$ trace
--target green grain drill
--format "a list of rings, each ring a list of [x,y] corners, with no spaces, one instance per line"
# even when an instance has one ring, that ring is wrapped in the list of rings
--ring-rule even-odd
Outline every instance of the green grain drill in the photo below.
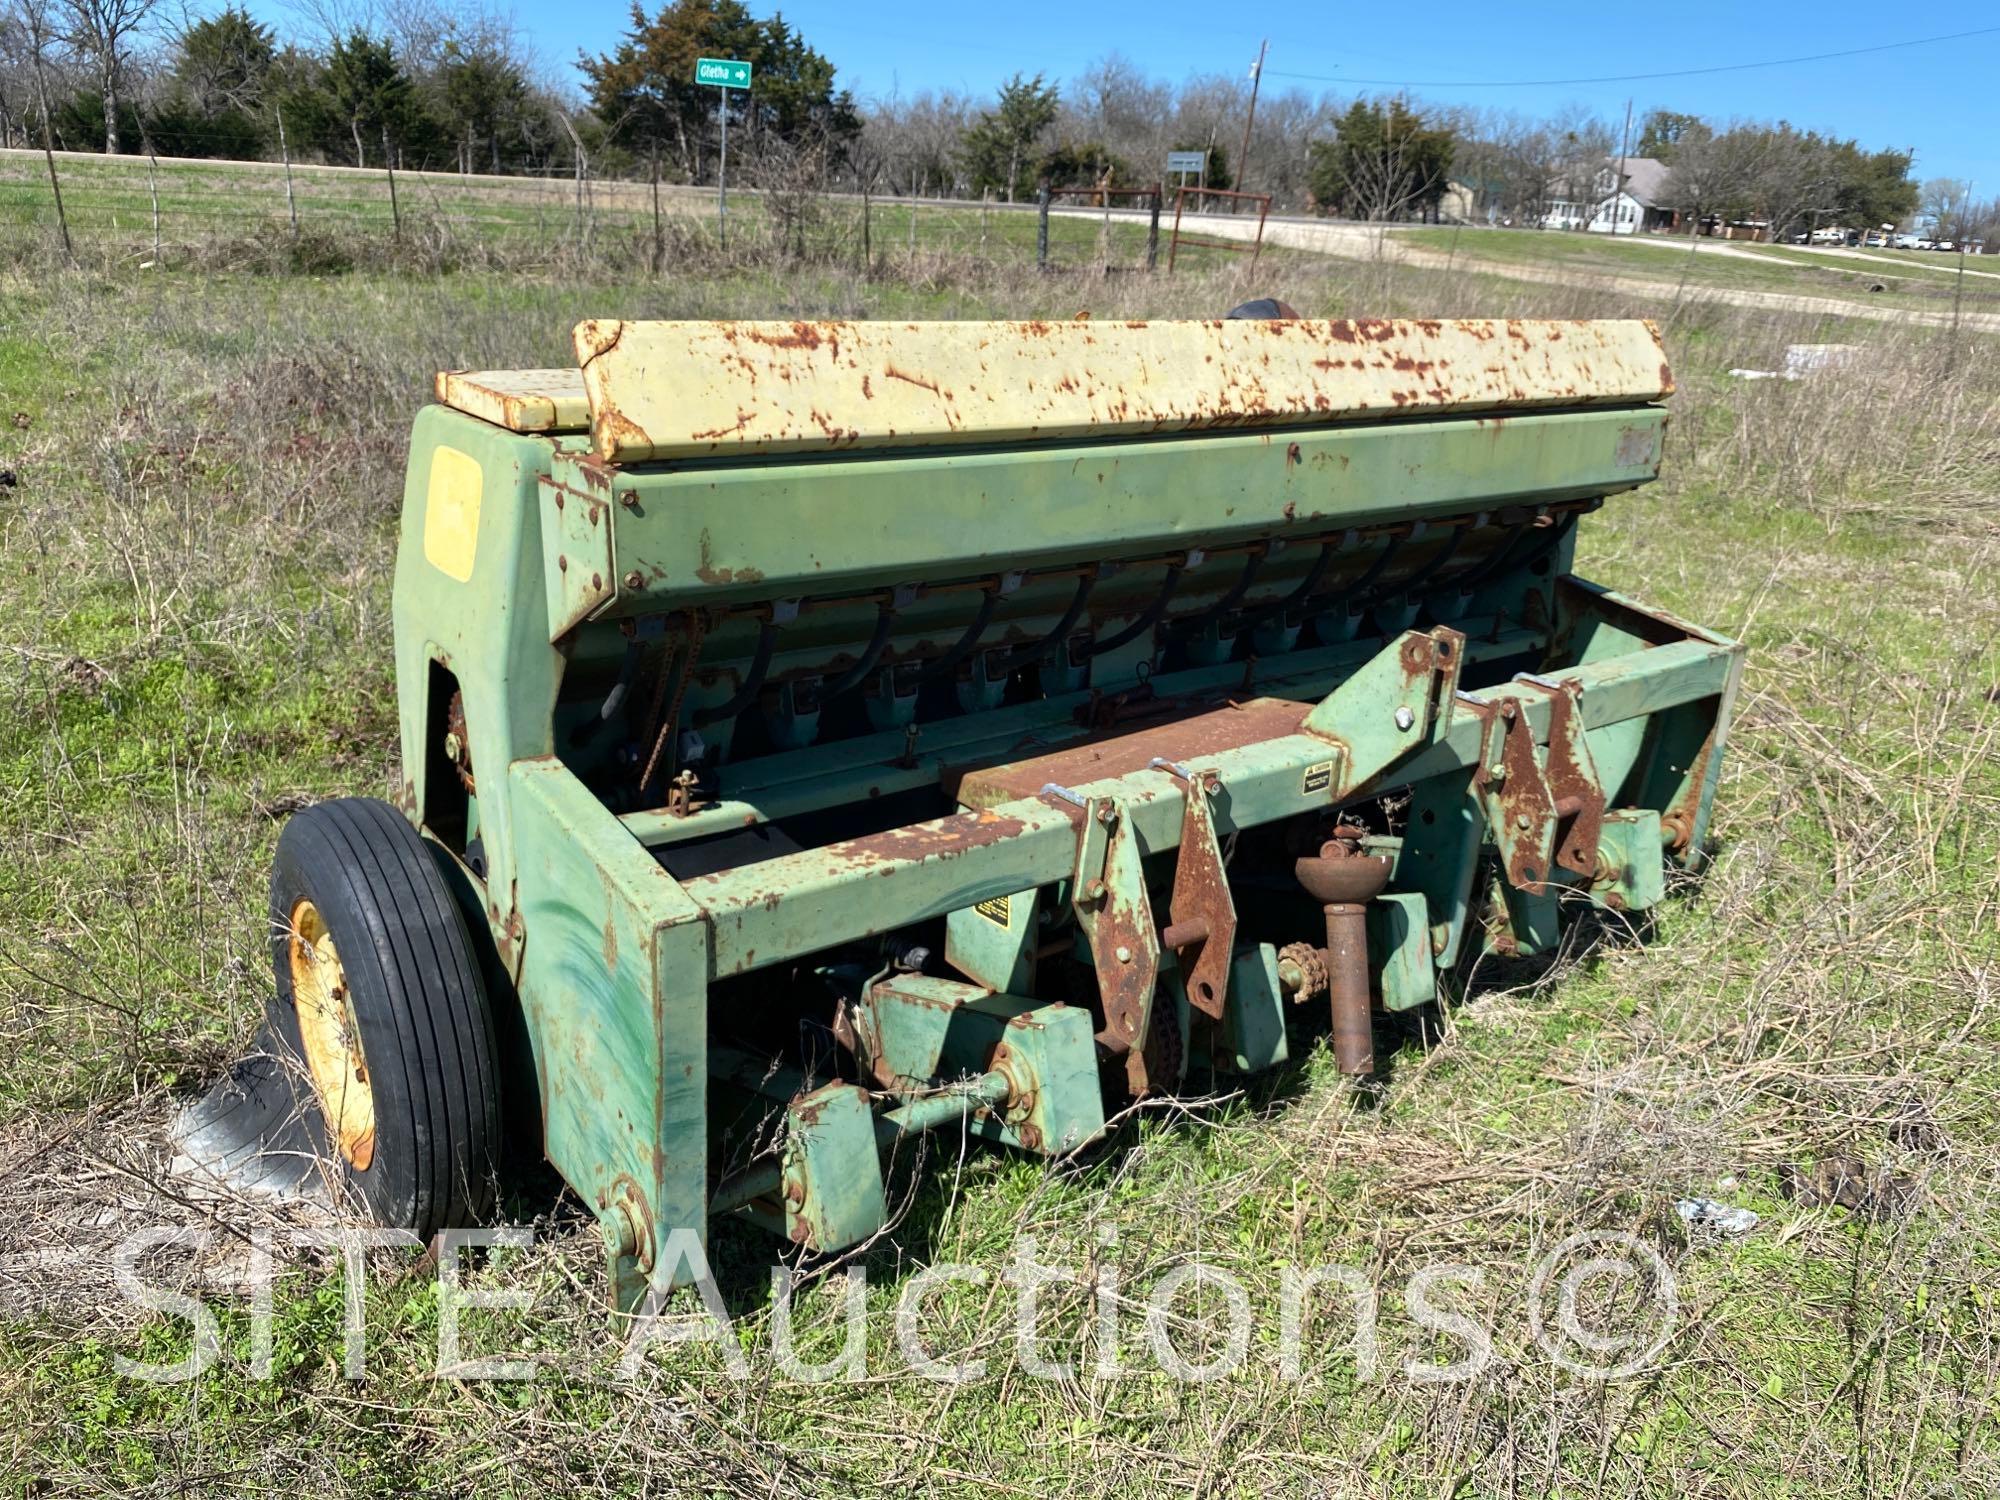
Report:
[[[1655,329],[1641,322],[1226,321],[1173,323],[583,323],[576,370],[444,373],[412,432],[394,601],[403,774],[396,802],[326,802],[290,821],[271,891],[277,985],[261,1047],[182,1122],[188,1156],[238,1182],[284,1192],[347,1186],[380,1221],[426,1234],[488,1214],[506,1157],[543,1154],[599,1217],[620,1307],[689,1275],[673,1236],[739,1214],[818,1252],[857,1244],[884,1225],[884,1163],[904,1136],[941,1128],[1035,1154],[1062,1155],[1096,1139],[1120,1101],[1277,1066],[1326,1037],[1343,1072],[1369,1073],[1377,1017],[1432,1002],[1446,973],[1480,956],[1545,952],[1572,911],[1639,915],[1662,899],[1666,868],[1698,864],[1740,668],[1739,646],[1571,573],[1578,519],[1658,475],[1671,381]]]

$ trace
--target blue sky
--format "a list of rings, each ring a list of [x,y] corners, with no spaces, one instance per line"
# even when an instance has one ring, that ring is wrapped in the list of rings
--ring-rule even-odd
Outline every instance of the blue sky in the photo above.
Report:
[[[1382,86],[1343,80],[1447,81],[1593,78],[1757,62],[2000,27],[2000,7],[1991,0],[1904,8],[1849,0],[1690,0],[1668,5],[1425,0],[1421,3],[1269,1],[1259,6],[1192,0],[1014,0],[1002,5],[925,0],[794,0],[781,6],[748,0],[758,15],[780,8],[863,97],[949,87],[985,94],[1015,70],[1071,79],[1095,59],[1116,50],[1153,76],[1176,80],[1199,71],[1245,75],[1263,36],[1271,40],[1265,87],[1379,93]],[[1414,96],[1547,114],[1570,101],[1588,105],[1618,125],[1629,97],[1637,115],[1656,105],[1719,117],[1777,118],[1859,139],[1867,147],[1915,147],[1917,177],[1974,178],[1982,196],[2000,195],[2000,28],[1984,36],[1780,67],[1645,81],[1529,87],[1421,87]],[[562,5],[521,4],[514,17],[545,58],[562,69],[580,48],[606,50],[625,29],[630,0],[566,0]]]

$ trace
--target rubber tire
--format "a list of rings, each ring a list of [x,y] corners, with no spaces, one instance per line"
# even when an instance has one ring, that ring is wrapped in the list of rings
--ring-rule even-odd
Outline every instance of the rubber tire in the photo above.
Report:
[[[312,900],[337,948],[374,1094],[376,1145],[366,1170],[357,1170],[328,1143],[324,1119],[309,1084],[300,1084],[302,1112],[325,1159],[365,1202],[378,1223],[429,1238],[443,1228],[470,1225],[490,1209],[501,1139],[495,1031],[470,934],[432,851],[401,812],[377,799],[347,798],[316,804],[291,817],[280,836],[271,879],[272,952],[277,984],[269,1021],[296,1058],[303,1058],[288,959],[290,916],[300,898]]]

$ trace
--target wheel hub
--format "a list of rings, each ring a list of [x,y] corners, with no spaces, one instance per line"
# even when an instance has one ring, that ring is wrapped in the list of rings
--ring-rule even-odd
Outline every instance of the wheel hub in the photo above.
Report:
[[[373,1158],[376,1122],[372,1086],[343,968],[332,936],[313,902],[300,899],[291,912],[288,960],[293,1000],[305,1059],[331,1142],[355,1170],[366,1170]]]

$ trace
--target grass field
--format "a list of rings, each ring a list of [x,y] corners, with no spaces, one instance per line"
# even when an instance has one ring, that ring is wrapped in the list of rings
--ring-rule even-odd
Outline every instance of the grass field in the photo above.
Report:
[[[170,265],[332,271],[384,265],[427,271],[592,265],[599,274],[659,259],[665,266],[714,260],[719,229],[714,191],[662,185],[657,198],[647,182],[510,177],[414,172],[388,173],[301,165],[287,175],[280,163],[164,161],[64,153],[57,157],[66,214],[80,256],[93,265],[139,265],[157,258]],[[1892,310],[1948,311],[1956,295],[1970,313],[2000,312],[2000,280],[1971,275],[1957,287],[1954,258],[1913,251],[1870,251],[1897,264],[1743,242],[1689,256],[1685,241],[1483,229],[1395,228],[1392,237],[1486,276],[1546,277],[1567,272],[1675,288],[1841,298]],[[860,265],[865,235],[869,257],[973,256],[1009,265],[1033,261],[1037,218],[1027,207],[886,199],[864,206],[854,197],[813,195],[786,200],[738,188],[729,215],[739,260],[760,264],[775,245]],[[0,252],[19,260],[46,255],[58,232],[46,165],[38,152],[0,151]],[[1068,211],[1050,219],[1050,254],[1057,267],[1142,266],[1147,230],[1130,219],[1101,224]],[[1191,270],[1218,267],[1237,253],[1196,246],[1181,250],[1179,264]],[[1158,254],[1168,254],[1169,213]]]
[[[1872,246],[1862,250],[1857,246],[1857,252],[1910,266],[1919,266],[1945,274],[1955,274],[1960,259],[1955,252],[1922,251],[1913,249]],[[2000,267],[1995,264],[1996,257],[1989,255],[1968,254],[1964,259],[1968,271],[1982,271],[1992,274],[2000,274]]]
[[[867,282],[819,263],[764,269],[693,251],[664,278],[597,264],[559,274],[277,274],[0,267],[0,1074],[0,1449],[9,1493],[235,1490],[785,1494],[867,1493],[1836,1496],[1981,1494],[2000,1488],[2000,755],[2000,380],[1991,343],[1948,344],[1943,333],[1679,303],[1665,327],[1679,386],[1663,481],[1588,518],[1578,544],[1584,574],[1746,640],[1750,657],[1706,881],[1678,892],[1649,941],[1578,947],[1553,966],[1494,969],[1395,1051],[1380,1095],[1356,1095],[1322,1052],[1247,1092],[1135,1118],[1089,1160],[1057,1167],[940,1141],[895,1232],[866,1252],[866,1373],[812,1384],[772,1368],[771,1240],[725,1225],[714,1247],[752,1378],[735,1381],[712,1345],[658,1346],[628,1380],[595,1303],[601,1255],[589,1216],[555,1193],[526,1190],[508,1209],[539,1237],[468,1272],[471,1287],[532,1293],[536,1309],[468,1314],[467,1351],[526,1357],[536,1379],[493,1383],[437,1374],[438,1280],[407,1256],[370,1262],[368,1380],[342,1378],[342,1263],[304,1256],[279,1279],[270,1378],[255,1380],[239,1243],[169,1260],[221,1306],[222,1366],[184,1385],[121,1376],[114,1360],[184,1357],[190,1325],[119,1298],[102,1247],[131,1226],[219,1222],[163,1172],[172,1103],[244,1043],[269,990],[263,883],[282,818],[314,797],[385,791],[395,771],[389,576],[406,428],[437,367],[561,364],[577,317],[1210,316],[1249,294],[1283,294],[1309,315],[1667,314],[1661,302],[1412,267],[1274,257],[1254,284],[1230,266],[1169,279],[1064,274],[920,249]],[[1528,1273],[1544,1245],[1597,1228],[1642,1235],[1677,1274],[1681,1309],[1661,1356],[1634,1379],[1600,1383],[1557,1368],[1527,1331]],[[1040,1324],[1076,1372],[1044,1380],[1018,1366],[1012,1294],[955,1282],[922,1304],[920,1329],[939,1358],[986,1357],[986,1376],[958,1387],[909,1378],[896,1354],[890,1312],[923,1264],[994,1261],[1026,1229],[1049,1266],[1115,1273],[1125,1296],[1124,1373],[1096,1374],[1092,1293],[1066,1283],[1043,1293]],[[1138,1332],[1145,1289],[1197,1260],[1251,1287],[1260,1323],[1241,1369],[1206,1384],[1165,1379]],[[1350,1265],[1382,1292],[1380,1379],[1358,1380],[1330,1301],[1303,1378],[1287,1379],[1274,1354],[1279,1265]],[[1470,1384],[1425,1384],[1404,1363],[1463,1352],[1412,1322],[1409,1274],[1448,1259],[1484,1277],[1434,1294],[1495,1332],[1495,1360]],[[1723,372],[1825,338],[1866,342],[1865,377],[1742,384]],[[1880,1213],[1815,1204],[1785,1189],[1786,1172],[1850,1157],[1878,1181]],[[841,1341],[842,1268],[812,1265],[795,1311],[806,1356],[830,1359]],[[1694,1193],[1755,1209],[1763,1221],[1740,1240],[1685,1230],[1672,1204]],[[1212,1336],[1218,1306],[1194,1293],[1178,1305],[1184,1351]]]
[[[1750,251],[1769,259],[1820,267],[1866,268],[1880,260],[1892,271],[1916,272],[1956,280],[1960,259],[1955,255],[1932,252],[1870,248],[1849,254],[1804,246],[1739,244],[1738,248]],[[2000,278],[2000,256],[1967,256],[1965,262],[1968,288],[1975,293],[1991,290],[1992,282],[1983,278]]]
[[[1956,268],[1939,255],[1920,261],[1912,251],[1907,268],[1774,246],[1731,242],[1722,254],[1710,243],[1691,255],[1686,239],[1612,240],[1610,236],[1500,229],[1423,228],[1392,231],[1398,241],[1502,271],[1509,268],[1566,269],[1593,276],[1633,279],[1705,289],[1739,289],[1797,296],[1838,297],[1898,308],[1949,309],[1954,293],[1951,279],[1935,273]],[[1968,276],[1963,301],[1967,310],[1990,311],[2000,307],[2000,282]]]
[[[298,270],[347,269],[358,255],[380,259],[394,249],[404,267],[459,269],[583,260],[614,265],[651,257],[655,239],[655,199],[650,183],[594,179],[462,176],[448,173],[397,172],[393,201],[389,173],[346,168],[294,167],[289,194],[282,164],[145,160],[62,153],[56,158],[65,214],[80,255],[92,264],[134,264],[154,259],[154,207],[158,205],[160,257],[170,265],[233,263],[262,266],[287,255]],[[772,198],[739,186],[731,192],[728,217],[739,255],[758,259],[777,236],[820,257],[860,261],[865,229],[870,256],[961,255],[1032,264],[1036,252],[1037,214],[1028,206],[881,200],[816,195],[780,202],[775,223]],[[0,250],[19,258],[48,254],[60,231],[42,154],[0,150]],[[1144,224],[1118,221],[1107,228],[1067,212],[1050,218],[1050,256],[1058,266],[1143,266],[1147,233]],[[663,185],[658,193],[662,260],[711,259],[720,231],[715,191]],[[1190,246],[1179,257],[1190,268],[1219,263],[1229,253]],[[1159,255],[1164,264],[1170,223],[1162,233]]]

